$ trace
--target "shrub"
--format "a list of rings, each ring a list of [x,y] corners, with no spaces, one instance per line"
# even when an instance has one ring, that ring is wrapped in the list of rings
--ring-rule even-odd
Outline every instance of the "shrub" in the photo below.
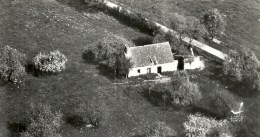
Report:
[[[194,103],[199,101],[202,97],[198,87],[197,84],[194,83],[190,81],[189,77],[186,71],[176,71],[172,77],[171,88],[169,91],[170,94],[172,99],[173,99],[173,104],[180,105],[190,105]]]
[[[251,89],[256,89],[260,90],[260,72],[259,74],[260,67],[260,63],[259,61],[253,52],[254,51],[241,47],[236,50],[230,50],[229,55],[228,53],[228,58],[226,58],[223,64],[223,71],[225,75],[229,76],[229,79],[233,81],[237,81],[239,82],[243,81],[244,84],[249,86]]]
[[[95,127],[99,127],[105,125],[108,120],[109,120],[110,116],[110,111],[108,110],[108,106],[102,102],[91,102],[89,103],[84,103],[80,104],[78,108],[76,108],[76,112],[82,119],[82,123],[86,124],[90,124],[94,126]]]
[[[50,52],[50,54],[45,55],[47,54],[39,53],[34,59],[34,65],[36,69],[40,70],[40,71],[53,73],[60,72],[63,70],[65,70],[65,65],[67,61],[67,60],[66,56],[57,50],[56,51]]]
[[[0,50],[0,77],[5,81],[17,82],[19,78],[21,78],[25,73],[25,69],[24,65],[26,56],[15,49],[12,48],[8,46],[5,46],[4,48]]]
[[[61,137],[61,135],[59,133],[62,121],[62,114],[59,112],[53,112],[50,108],[50,106],[41,104],[31,104],[30,108],[30,112],[28,114],[28,120],[29,124],[26,131],[22,133],[22,137]]]
[[[165,122],[158,122],[160,121],[157,122],[151,126],[146,134],[146,137],[173,137],[177,135],[175,134],[177,134],[175,130],[174,130],[170,127],[168,125],[167,126]]]
[[[199,114],[194,114],[196,115],[189,115],[188,117],[188,121],[184,122],[184,126],[185,130],[187,133],[187,135],[189,135],[197,137],[203,137],[210,136],[212,135],[212,131],[215,130],[219,136],[224,137],[232,137],[232,136],[229,130],[229,122],[226,120],[222,120],[218,121],[212,118],[208,118]]]

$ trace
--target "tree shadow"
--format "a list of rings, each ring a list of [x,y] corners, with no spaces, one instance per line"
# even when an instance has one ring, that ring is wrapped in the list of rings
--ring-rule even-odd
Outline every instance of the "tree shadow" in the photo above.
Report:
[[[87,124],[83,122],[83,118],[77,115],[69,115],[65,117],[65,122],[73,126],[73,127],[80,128],[84,126],[85,125]]]
[[[133,43],[138,46],[149,45],[147,44],[152,44],[152,40],[153,41],[152,37],[147,37],[149,36],[145,37],[139,37],[133,40]]]
[[[32,64],[34,63],[29,62],[29,64],[28,62],[26,66],[25,64],[25,70],[27,74],[30,74],[35,77],[43,77],[51,75],[57,75],[60,73],[56,72],[58,73],[48,72],[41,71],[38,69],[36,69],[34,65]]]
[[[25,131],[26,131],[27,127],[25,122],[16,122],[12,123],[8,123],[8,128],[10,132],[10,136],[13,137],[20,137],[21,133]]]
[[[248,82],[244,81],[239,82],[237,81],[232,81],[229,76],[225,75],[222,69],[222,67],[211,67],[209,68],[208,68],[211,73],[212,74],[208,75],[209,79],[217,81],[221,83],[221,84],[226,86],[229,91],[239,96],[248,97],[253,97],[257,95],[259,93],[254,90],[250,89],[249,85],[251,85]]]
[[[85,51],[82,55],[83,56],[81,56],[84,62],[85,63],[91,64],[94,65],[98,66],[96,67],[99,71],[99,75],[100,74],[110,79],[114,79],[117,78],[115,74],[114,70],[113,70],[109,68],[105,65],[97,62],[94,60],[94,55],[93,53],[89,51]]]

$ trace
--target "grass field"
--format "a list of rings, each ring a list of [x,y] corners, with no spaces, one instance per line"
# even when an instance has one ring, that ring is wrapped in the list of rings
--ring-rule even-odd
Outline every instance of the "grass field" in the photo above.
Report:
[[[86,47],[95,45],[102,38],[113,33],[122,35],[126,38],[142,45],[141,38],[151,38],[148,35],[140,32],[136,29],[124,25],[111,16],[95,10],[88,10],[81,0],[16,0],[12,1],[2,1],[6,3],[0,3],[0,43],[1,47],[8,45],[17,49],[22,52],[27,54],[29,60],[40,52],[47,52],[58,49],[67,56],[68,61],[66,70],[57,75],[43,76],[36,76],[30,72],[25,76],[25,80],[20,84],[15,85],[11,84],[2,85],[0,88],[0,137],[17,137],[22,125],[15,122],[23,122],[25,114],[28,108],[30,102],[40,102],[48,104],[55,110],[60,110],[64,115],[64,123],[62,127],[62,136],[67,137],[113,137],[141,137],[149,124],[159,120],[164,121],[176,130],[180,136],[184,136],[182,123],[186,120],[186,116],[191,112],[188,107],[169,111],[164,109],[159,105],[154,105],[142,96],[138,88],[126,87],[128,85],[114,85],[114,81],[107,72],[95,65],[89,64],[82,58],[82,53]],[[82,130],[66,121],[67,116],[75,114],[75,108],[82,102],[88,101],[95,99],[104,101],[112,112],[112,117],[106,126],[95,130],[82,128]],[[225,89],[227,83],[221,83],[221,72],[208,69],[199,73],[195,73],[199,79],[194,79],[200,86],[204,96],[208,94],[211,89],[219,89],[225,91],[233,89]],[[252,117],[251,124],[258,124],[259,98],[253,97],[244,98],[235,96],[237,100],[244,100],[246,105],[248,104],[252,106],[246,113]],[[181,1],[177,1],[172,3],[166,9],[187,14],[191,14],[192,9],[186,7],[190,5]],[[257,125],[250,131],[257,130]],[[250,44],[255,44],[256,39]],[[141,2],[136,0],[134,4]],[[158,6],[164,6],[157,2]],[[149,4],[142,7],[149,7]],[[190,4],[191,7],[197,4]],[[255,108],[255,111],[249,111]],[[241,34],[241,37],[246,36]],[[216,76],[217,79],[212,79]]]

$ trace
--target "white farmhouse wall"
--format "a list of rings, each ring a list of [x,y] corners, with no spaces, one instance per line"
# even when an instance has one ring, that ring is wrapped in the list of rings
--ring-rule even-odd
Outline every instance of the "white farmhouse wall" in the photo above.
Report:
[[[158,67],[161,67],[161,71],[163,72],[172,71],[176,71],[177,69],[178,62],[176,59],[175,61],[171,63],[161,64],[151,66],[139,67],[130,69],[128,76],[129,77],[143,75],[148,73],[147,69],[150,68],[151,68],[151,73],[158,73]],[[140,73],[137,71],[140,70]]]

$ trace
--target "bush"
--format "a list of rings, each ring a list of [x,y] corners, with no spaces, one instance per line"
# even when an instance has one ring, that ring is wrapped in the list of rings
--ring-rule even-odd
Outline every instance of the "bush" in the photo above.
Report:
[[[17,82],[19,78],[21,78],[25,73],[25,67],[24,67],[26,56],[15,49],[12,48],[8,46],[5,46],[4,48],[0,50],[0,77],[5,81]]]
[[[59,112],[53,112],[50,108],[50,106],[41,104],[31,104],[30,108],[30,112],[28,114],[28,120],[29,124],[26,131],[22,133],[22,137],[61,137],[61,135],[59,133],[62,121],[62,114]]]
[[[222,120],[218,121],[212,118],[208,118],[199,114],[194,114],[196,115],[189,115],[188,117],[188,121],[184,122],[184,126],[185,130],[187,133],[187,135],[189,135],[197,137],[204,137],[208,136],[208,137],[212,136],[213,132],[213,131],[217,132],[218,136],[223,137],[232,137],[232,136],[229,130],[229,125],[230,123],[226,120]]]
[[[175,130],[174,130],[170,127],[168,125],[167,126],[165,122],[158,122],[160,121],[157,122],[149,128],[147,134],[146,132],[146,137],[173,137],[177,135],[175,134],[177,134]]]
[[[189,77],[186,71],[176,71],[172,77],[172,81],[171,86],[172,87],[169,91],[170,94],[172,99],[173,99],[173,104],[180,105],[190,105],[195,103],[199,101],[202,97],[197,84],[190,81]]]
[[[246,85],[250,85],[248,87],[251,89],[255,89],[260,90],[260,71],[259,73],[260,67],[260,62],[252,51],[246,48],[241,47],[236,50],[230,50],[229,55],[228,53],[228,58],[225,59],[223,63],[223,71],[225,75],[229,76],[229,79],[236,82],[243,82],[245,86]]]
[[[106,104],[98,102],[92,102],[88,103],[84,103],[80,104],[78,108],[75,110],[78,116],[82,118],[82,123],[86,125],[86,124],[90,124],[94,126],[94,127],[98,127],[102,126],[106,124],[110,117],[110,111],[108,110],[108,106]]]
[[[67,60],[66,56],[57,50],[56,51],[50,52],[50,54],[45,55],[47,54],[39,53],[34,59],[34,65],[36,69],[40,70],[40,71],[53,73],[60,72],[63,70],[65,70],[65,65],[67,61]]]

